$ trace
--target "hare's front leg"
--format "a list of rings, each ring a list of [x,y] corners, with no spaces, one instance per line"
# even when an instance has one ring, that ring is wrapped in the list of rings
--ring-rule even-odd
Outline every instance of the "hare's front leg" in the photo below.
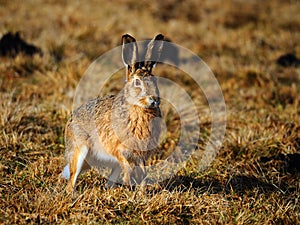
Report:
[[[120,165],[124,174],[123,180],[123,184],[126,186],[130,186],[131,188],[131,177],[132,169],[129,163],[125,157],[123,158],[125,159],[120,162]]]
[[[77,178],[80,173],[82,169],[87,169],[82,166],[87,167],[85,160],[86,157],[88,152],[88,147],[85,145],[79,146],[81,147],[76,146],[73,154],[71,159],[70,160],[70,167],[69,165],[70,173],[70,178],[68,182],[67,189],[65,190],[70,193],[74,191]]]
[[[127,159],[129,157],[127,149],[122,146],[120,148],[120,145],[114,155],[117,159],[120,166],[124,174],[123,180],[123,184],[126,186],[131,186],[131,179],[132,168],[130,165],[130,164]]]
[[[116,184],[122,170],[120,166],[118,165],[116,165],[113,169],[112,167],[112,171],[110,175],[107,180],[106,187],[107,189],[110,188],[114,187]]]
[[[142,163],[139,163],[141,164],[135,166],[131,175],[131,180],[136,184],[140,184],[138,185],[142,184],[142,183],[145,179],[147,175],[145,164],[143,161]]]

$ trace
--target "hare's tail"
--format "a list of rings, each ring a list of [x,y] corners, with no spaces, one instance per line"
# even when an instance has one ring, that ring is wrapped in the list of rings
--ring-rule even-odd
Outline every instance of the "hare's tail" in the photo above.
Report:
[[[67,164],[64,168],[62,172],[61,177],[68,180],[70,179],[70,173],[69,164]]]

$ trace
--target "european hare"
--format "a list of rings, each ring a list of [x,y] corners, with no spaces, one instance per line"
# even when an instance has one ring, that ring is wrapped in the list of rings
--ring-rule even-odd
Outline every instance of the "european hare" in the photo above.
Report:
[[[62,176],[68,180],[67,191],[72,192],[75,187],[76,180],[79,174],[92,167],[110,167],[112,171],[108,179],[107,186],[113,186],[118,179],[122,171],[124,175],[123,180],[124,185],[132,185],[132,181],[141,182],[133,179],[134,172],[138,171],[139,175],[142,180],[145,176],[144,171],[145,162],[153,152],[157,145],[160,133],[160,127],[159,122],[161,117],[159,92],[156,79],[152,73],[152,69],[158,60],[162,50],[163,44],[163,35],[159,34],[149,43],[144,60],[139,61],[137,44],[134,38],[127,34],[122,36],[122,58],[126,68],[126,82],[122,91],[118,94],[113,96],[99,97],[92,100],[81,106],[74,111],[66,126],[65,135],[67,166],[64,168]]]

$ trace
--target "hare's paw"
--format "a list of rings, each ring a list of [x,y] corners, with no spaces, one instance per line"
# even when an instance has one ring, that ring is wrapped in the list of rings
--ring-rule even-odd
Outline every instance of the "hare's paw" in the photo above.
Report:
[[[115,182],[108,179],[106,183],[105,188],[106,190],[115,188],[119,187],[119,184]]]

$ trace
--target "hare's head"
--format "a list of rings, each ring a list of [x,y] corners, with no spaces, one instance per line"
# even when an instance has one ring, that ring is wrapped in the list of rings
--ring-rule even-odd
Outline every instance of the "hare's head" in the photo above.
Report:
[[[160,101],[159,91],[157,85],[156,77],[152,73],[152,69],[159,58],[162,50],[163,42],[163,35],[159,34],[149,43],[145,58],[139,61],[138,49],[136,41],[134,38],[127,34],[122,37],[123,44],[122,49],[122,58],[127,70],[126,73],[126,83],[124,89],[125,96],[127,101],[131,104],[139,106],[143,108],[155,108],[159,107]]]

